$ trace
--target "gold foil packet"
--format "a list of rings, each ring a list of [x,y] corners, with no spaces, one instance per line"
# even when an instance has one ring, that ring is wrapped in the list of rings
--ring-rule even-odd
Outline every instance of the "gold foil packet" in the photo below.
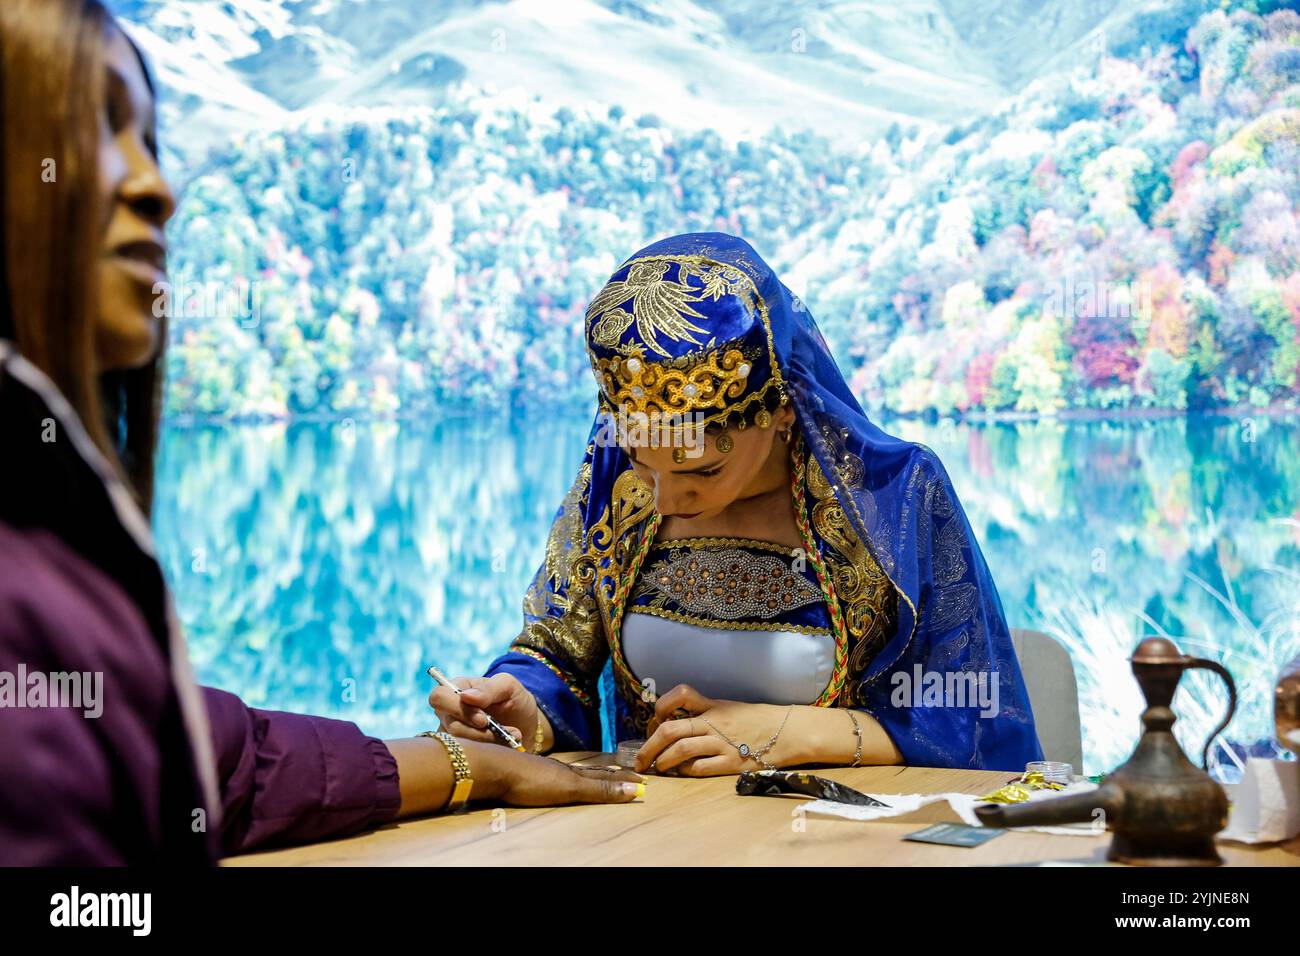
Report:
[[[1046,780],[1042,771],[1027,771],[1018,779],[997,790],[978,798],[980,801],[1007,804],[1029,801],[1031,792],[1047,789],[1059,791],[1065,789],[1065,785]]]

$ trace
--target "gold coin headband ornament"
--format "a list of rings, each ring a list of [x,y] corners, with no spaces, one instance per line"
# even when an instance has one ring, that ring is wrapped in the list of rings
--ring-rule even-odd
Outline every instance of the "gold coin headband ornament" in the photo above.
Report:
[[[714,440],[714,445],[718,452],[726,455],[734,449],[734,438],[728,433],[724,431]],[[755,415],[755,425],[761,429],[770,427],[772,420],[771,413],[764,407]],[[673,459],[676,464],[684,464],[687,458],[687,453],[684,447],[678,446],[673,449]]]

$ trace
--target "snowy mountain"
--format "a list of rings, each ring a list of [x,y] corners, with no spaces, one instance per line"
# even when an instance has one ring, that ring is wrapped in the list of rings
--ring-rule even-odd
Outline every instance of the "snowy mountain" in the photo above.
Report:
[[[1198,4],[1193,0],[813,0],[743,0],[714,4],[682,0],[110,0],[147,52],[167,92],[163,108],[172,146],[186,152],[226,139],[229,130],[282,122],[297,112],[352,106],[397,107],[437,103],[455,86],[510,93],[583,110],[620,106],[633,115],[653,113],[670,126],[686,129],[710,128],[731,139],[774,128],[812,128],[846,145],[875,137],[892,124],[926,126],[960,123],[987,113],[1037,76],[1080,63],[1133,34],[1135,19]]]

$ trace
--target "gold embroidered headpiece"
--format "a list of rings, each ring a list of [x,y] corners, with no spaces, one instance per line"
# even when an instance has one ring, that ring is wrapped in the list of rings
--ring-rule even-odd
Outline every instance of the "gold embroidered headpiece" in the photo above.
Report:
[[[681,427],[744,421],[757,406],[767,407],[784,395],[784,385],[773,353],[766,307],[751,278],[738,267],[696,255],[666,255],[636,258],[622,265],[590,305],[586,317],[588,352],[601,394],[601,407],[611,413],[648,418],[663,427]]]

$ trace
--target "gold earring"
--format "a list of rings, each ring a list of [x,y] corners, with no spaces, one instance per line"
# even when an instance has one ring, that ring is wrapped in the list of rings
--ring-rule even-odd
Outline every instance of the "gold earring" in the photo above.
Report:
[[[780,436],[783,442],[788,443],[792,440],[792,428],[787,428],[779,433]]]
[[[734,440],[729,434],[725,433],[719,435],[715,442],[715,446],[720,453],[729,453],[734,447]]]

